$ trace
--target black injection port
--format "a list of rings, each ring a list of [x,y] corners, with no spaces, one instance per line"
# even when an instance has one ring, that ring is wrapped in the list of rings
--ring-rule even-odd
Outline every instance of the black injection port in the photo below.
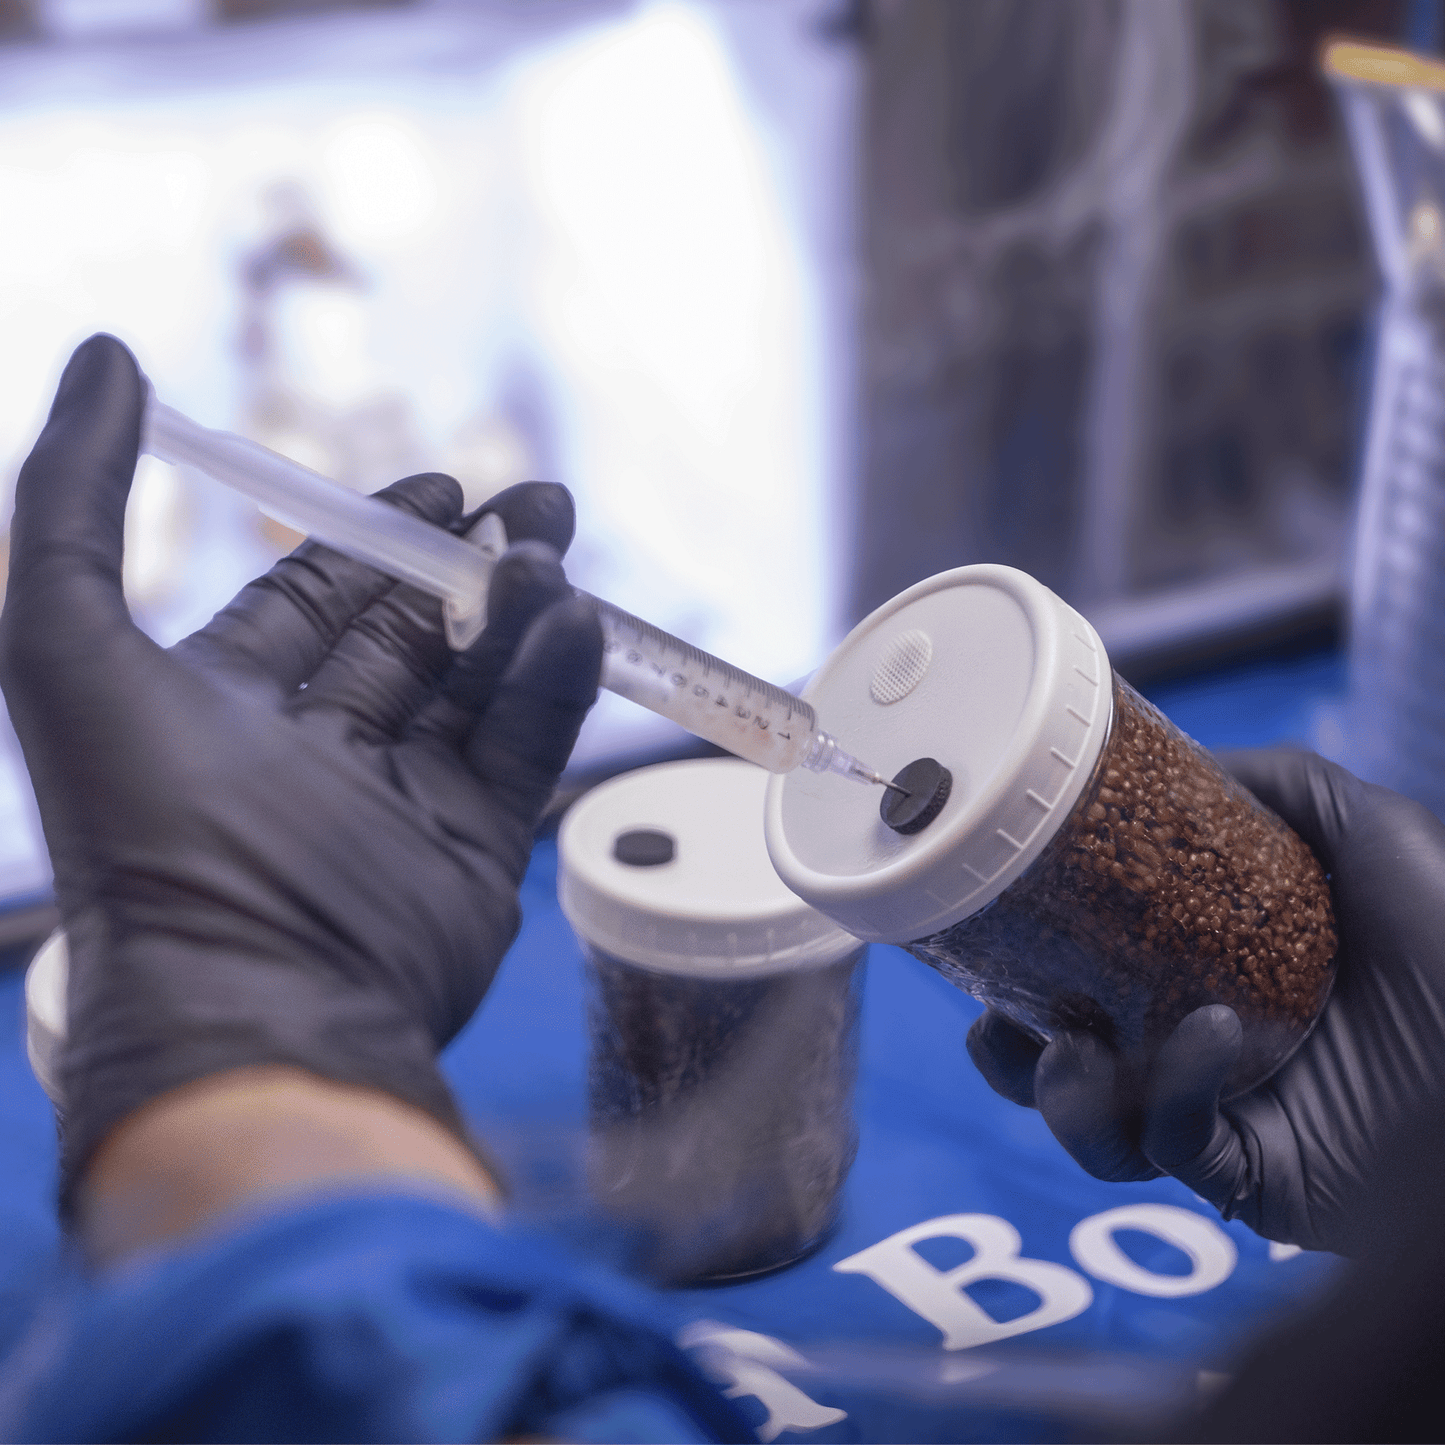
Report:
[[[923,757],[907,764],[892,780],[894,786],[886,789],[880,803],[880,815],[885,824],[899,834],[912,835],[922,831],[940,814],[951,792],[952,776],[949,770],[933,758]]]

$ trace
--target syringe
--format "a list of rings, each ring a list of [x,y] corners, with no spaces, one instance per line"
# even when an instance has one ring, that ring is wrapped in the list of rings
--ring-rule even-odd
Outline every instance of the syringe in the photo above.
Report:
[[[193,467],[254,499],[272,516],[318,540],[444,600],[448,641],[463,649],[482,632],[490,573],[506,544],[504,529],[491,513],[467,540],[370,497],[352,491],[247,439],[201,426],[152,397],[146,411],[142,448],[165,462]],[[747,673],[598,598],[583,593],[596,607],[605,639],[601,685],[679,724],[686,730],[778,774],[801,767],[905,791],[842,749],[832,735],[819,728],[814,708],[791,693]]]

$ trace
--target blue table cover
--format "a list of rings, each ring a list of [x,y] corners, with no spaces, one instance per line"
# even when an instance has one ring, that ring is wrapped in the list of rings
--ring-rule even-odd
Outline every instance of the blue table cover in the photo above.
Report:
[[[861,1142],[838,1232],[811,1258],[767,1278],[671,1294],[664,1311],[687,1345],[711,1345],[718,1378],[766,1440],[890,1440],[1107,1438],[1122,1429],[1132,1400],[1145,1406],[1185,1382],[1212,1381],[1251,1333],[1316,1290],[1336,1265],[1332,1259],[1271,1245],[1216,1213],[1173,1180],[1114,1186],[1087,1178],[1062,1151],[1037,1115],[994,1096],[971,1066],[962,1041],[980,1006],[898,948],[874,947],[868,965],[857,1107]],[[581,1193],[586,1109],[583,969],[578,947],[555,902],[556,844],[539,843],[523,888],[524,928],[480,1014],[447,1053],[446,1067],[465,1111],[512,1179],[518,1216],[565,1229]],[[21,979],[0,982],[0,1178],[0,1351],[20,1334],[54,1265],[54,1123],[24,1059]],[[1308,738],[1311,707],[1340,688],[1339,661],[1328,657],[1235,672],[1152,695],[1180,724],[1209,745],[1230,746]]]

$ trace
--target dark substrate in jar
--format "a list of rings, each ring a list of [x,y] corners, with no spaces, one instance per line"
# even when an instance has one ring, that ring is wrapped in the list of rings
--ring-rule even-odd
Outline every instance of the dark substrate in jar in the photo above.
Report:
[[[766,1271],[798,1259],[822,1243],[836,1222],[842,1187],[858,1147],[853,1105],[863,971],[861,949],[837,963],[759,977],[722,979],[653,972],[589,950],[589,1088],[592,1136],[590,1175],[594,1197],[609,1215],[638,1229],[639,1268],[668,1281],[715,1279]]]
[[[1042,1040],[1061,1030],[1089,1029],[1120,1051],[1137,1089],[1157,1048],[1186,1014],[1208,1003],[1228,1003],[1244,1025],[1244,1049],[1225,1086],[1225,1096],[1253,1086],[1276,1068],[1307,1034],[1329,993],[1337,940],[1327,882],[1317,861],[1300,838],[1128,685],[1115,679],[1113,727],[1094,775],[1067,821],[1029,869],[986,908],[950,928],[907,945],[911,952]]]

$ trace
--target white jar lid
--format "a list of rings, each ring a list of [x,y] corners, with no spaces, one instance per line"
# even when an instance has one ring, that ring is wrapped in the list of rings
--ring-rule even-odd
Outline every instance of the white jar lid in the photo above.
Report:
[[[68,951],[65,933],[56,929],[38,950],[28,967],[25,980],[27,1054],[33,1073],[52,1102],[58,1106],[62,1103],[58,1071],[58,1053],[66,1038],[67,1020]]]
[[[624,774],[590,790],[566,814],[559,835],[559,898],[563,912],[580,937],[597,950],[653,970],[728,977],[747,971],[769,972],[836,961],[860,947],[860,942],[784,887],[769,860],[763,838],[763,802],[768,773],[752,764],[730,759],[706,759],[663,764]],[[672,840],[671,860],[655,863],[628,863],[625,856],[647,856],[646,834]],[[668,850],[657,842],[655,857]]]
[[[895,833],[879,817],[880,790],[801,769],[771,778],[767,791],[766,840],[774,866],[790,888],[852,933],[869,941],[908,942],[947,928],[991,902],[1036,859],[1082,793],[1108,732],[1112,711],[1111,669],[1102,643],[1089,623],[1047,588],[1019,570],[978,564],[939,574],[908,589],[859,623],[813,677],[804,695],[841,746],[890,779],[917,757],[933,757],[952,773],[952,792],[936,819],[911,837]]]

